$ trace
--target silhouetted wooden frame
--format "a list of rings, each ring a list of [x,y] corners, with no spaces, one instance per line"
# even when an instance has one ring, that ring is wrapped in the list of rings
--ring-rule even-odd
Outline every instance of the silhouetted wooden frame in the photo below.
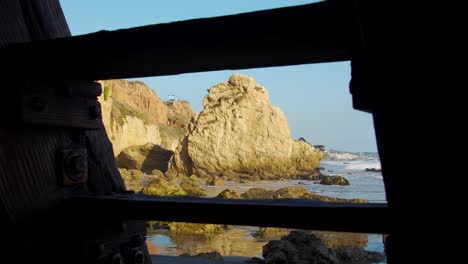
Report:
[[[199,19],[113,31],[103,31],[86,35],[18,44],[0,49],[0,54],[5,65],[9,65],[4,74],[13,74],[21,72],[22,78],[95,80],[169,75],[194,72],[265,67],[342,61],[351,60],[355,51],[361,48],[361,33],[355,1],[339,1],[333,0],[313,4],[211,18]],[[66,208],[74,208],[79,212],[83,212],[78,208],[107,217],[119,217],[137,219],[270,226],[338,231],[381,233],[391,232],[388,223],[388,207],[384,204],[343,204],[296,200],[259,200],[253,201],[208,199],[188,197],[175,198],[128,195],[116,195],[103,197],[81,196],[66,200]],[[47,68],[42,66],[47,60]]]

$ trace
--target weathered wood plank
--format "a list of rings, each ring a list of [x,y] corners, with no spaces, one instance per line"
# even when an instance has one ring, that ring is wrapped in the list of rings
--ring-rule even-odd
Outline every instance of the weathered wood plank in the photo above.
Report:
[[[386,204],[369,204],[335,203],[298,199],[243,200],[190,197],[162,197],[142,195],[116,195],[109,196],[96,196],[74,197],[65,202],[66,208],[78,214],[84,210],[97,216],[112,219],[132,219],[204,223],[228,224],[293,228],[319,230],[372,233],[389,233],[389,212]]]
[[[19,67],[10,62],[8,71],[14,74],[20,72],[24,77],[45,79],[49,78],[76,79],[87,79],[91,80],[153,76],[228,69],[237,69],[341,61],[350,59],[353,41],[354,22],[352,1],[333,0],[313,4],[219,17],[192,20],[112,31],[101,31],[96,33],[68,38],[31,43],[2,50],[1,55],[4,61],[25,61]]]

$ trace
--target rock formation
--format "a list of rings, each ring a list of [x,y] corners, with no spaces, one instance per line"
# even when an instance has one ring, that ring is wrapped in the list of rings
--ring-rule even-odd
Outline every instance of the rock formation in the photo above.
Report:
[[[142,145],[149,143],[159,145],[170,150],[175,150],[179,141],[185,133],[185,128],[195,115],[188,102],[184,101],[164,102],[158,97],[156,93],[142,82],[121,80],[110,80],[106,81],[102,81],[103,93],[99,98],[101,105],[103,122],[107,133],[113,145],[114,153],[116,156],[125,148],[136,145]]]
[[[308,143],[292,140],[286,117],[281,110],[270,103],[268,92],[265,88],[257,84],[253,78],[237,74],[231,76],[228,82],[223,82],[210,88],[203,102],[204,108],[187,135],[183,139],[176,150],[170,169],[167,173],[188,176],[193,174],[209,178],[224,175],[227,179],[231,179],[233,175],[241,175],[263,179],[293,178],[311,174],[317,174],[321,155]]]
[[[383,261],[385,258],[383,254],[378,252],[367,251],[361,247],[347,247],[329,248],[318,236],[301,231],[293,231],[279,240],[270,241],[263,248],[263,255],[265,259],[265,264],[281,264],[285,263],[294,264],[318,264],[316,263],[327,264],[354,263],[374,263]]]
[[[280,240],[275,240],[271,241],[263,247],[263,254],[266,264],[277,264],[281,263],[298,264],[311,264],[315,263],[328,264],[338,264],[339,260],[334,252],[325,245],[320,239],[313,235],[298,231],[292,231],[289,235],[284,237]]]
[[[321,178],[321,182],[320,180],[319,184],[326,185],[339,185],[343,186],[350,185],[349,181],[343,177],[338,175],[329,176],[327,175],[322,175]]]
[[[138,145],[129,147],[123,150],[117,157],[116,161],[118,167],[128,169],[135,169],[140,170],[149,174],[152,174],[152,171],[156,169],[163,172],[167,171],[168,167],[169,161],[173,154],[173,151],[165,149],[157,145],[151,143],[147,143],[144,145]]]

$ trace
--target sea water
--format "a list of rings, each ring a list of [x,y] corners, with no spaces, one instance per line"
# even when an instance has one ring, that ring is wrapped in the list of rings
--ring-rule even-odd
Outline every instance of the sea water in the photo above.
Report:
[[[380,169],[381,167],[379,159],[375,158],[373,159],[365,159],[348,161],[338,160],[329,160],[321,162],[321,167],[323,167],[322,173],[328,175],[337,175],[342,176],[348,180],[350,184],[349,186],[323,185],[317,184],[309,185],[305,186],[311,191],[322,195],[348,199],[355,198],[366,199],[371,203],[385,203],[386,201],[382,175],[381,172],[376,172],[366,171],[366,168]]]

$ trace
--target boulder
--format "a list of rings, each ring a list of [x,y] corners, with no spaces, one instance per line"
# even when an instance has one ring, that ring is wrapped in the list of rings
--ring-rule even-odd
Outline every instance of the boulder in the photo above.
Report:
[[[175,183],[169,182],[162,178],[156,178],[151,181],[148,186],[144,187],[142,191],[145,194],[149,195],[168,196],[180,196],[187,195],[187,194],[179,185]]]
[[[267,243],[263,248],[263,254],[266,264],[278,264],[282,263],[295,264],[316,264],[321,263],[328,264],[351,263],[372,263],[384,261],[386,257],[381,253],[377,252],[367,251],[360,244],[358,247],[350,246],[331,248],[322,241],[323,238],[314,234],[318,231],[309,232],[299,231],[291,231],[288,235],[281,238],[281,240],[274,240]],[[343,240],[343,236],[351,235],[355,236],[359,234],[333,233]]]
[[[280,198],[293,199],[302,198],[306,195],[310,193],[309,192],[305,187],[299,186],[288,186],[290,187],[285,187],[277,190],[273,192],[271,197],[275,199]]]
[[[244,175],[261,179],[290,178],[295,178],[315,172],[323,155],[306,142],[292,140],[286,117],[281,110],[270,103],[268,92],[265,88],[257,84],[253,78],[239,74],[235,74],[230,77],[228,82],[224,82],[210,88],[203,102],[204,108],[177,148],[169,170],[170,174],[181,174],[187,176],[194,174],[207,178],[224,175],[231,181],[230,175]]]
[[[132,146],[125,149],[119,154],[116,161],[118,167],[128,169],[135,169],[150,173],[155,169],[165,172],[168,170],[169,161],[173,154],[173,152],[151,143],[146,143],[148,144],[142,145]]]
[[[332,176],[323,175],[319,184],[326,185],[339,185],[343,186],[350,185],[348,180],[341,176],[336,175]]]
[[[190,178],[184,180],[180,183],[180,187],[185,191],[187,195],[192,196],[206,196],[207,194],[206,190],[203,189],[200,185],[195,179]]]
[[[244,199],[271,199],[274,191],[265,189],[263,188],[251,188],[240,196]]]
[[[269,241],[263,248],[263,255],[266,264],[282,264],[286,263],[291,264],[314,264],[318,263],[323,264],[338,264],[339,260],[334,252],[330,249],[318,238],[315,235],[306,233],[301,231],[292,231],[290,234],[278,240]]]
[[[211,179],[206,181],[206,185],[215,186],[223,186],[225,183],[226,182],[222,179],[218,177],[215,177]]]
[[[223,190],[225,191],[220,192],[217,196],[217,198],[230,199],[241,199],[241,197],[238,192],[234,191],[236,190],[228,189]]]
[[[151,171],[151,175],[153,175],[159,177],[164,177],[164,173],[161,171],[157,169],[155,169]]]
[[[373,168],[366,168],[365,171],[370,172],[381,172],[382,170],[381,169]]]

